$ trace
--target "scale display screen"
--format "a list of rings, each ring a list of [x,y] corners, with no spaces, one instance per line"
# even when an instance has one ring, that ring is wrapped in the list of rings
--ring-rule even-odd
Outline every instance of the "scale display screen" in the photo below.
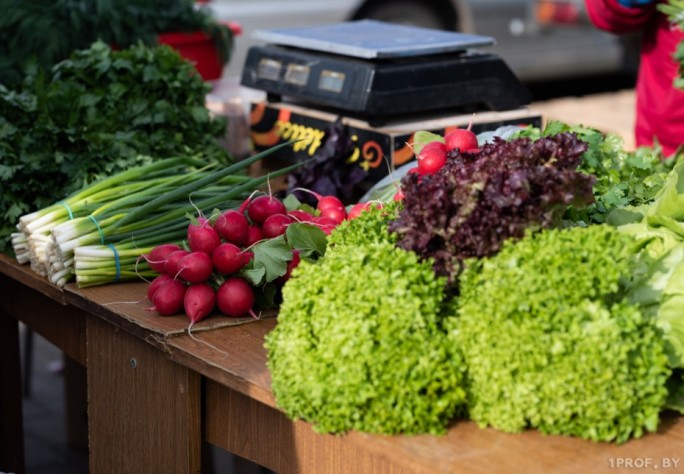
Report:
[[[259,62],[257,69],[257,74],[258,78],[263,79],[275,81],[279,80],[280,76],[280,72],[282,67],[282,63],[283,62],[268,58],[262,58]]]
[[[287,65],[287,68],[285,74],[284,79],[286,83],[292,84],[300,86],[305,86],[308,82],[311,68],[308,66],[297,64],[292,63]]]
[[[330,70],[322,70],[318,82],[318,88],[322,90],[327,91],[338,93],[342,92],[346,75],[346,74],[341,72]]]

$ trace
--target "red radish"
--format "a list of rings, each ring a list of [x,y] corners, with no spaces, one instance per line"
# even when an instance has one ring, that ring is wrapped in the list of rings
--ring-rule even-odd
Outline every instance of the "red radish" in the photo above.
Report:
[[[328,196],[318,196],[317,210],[321,212],[325,212],[328,208],[344,208],[344,205],[340,199],[335,196],[330,195]]]
[[[372,207],[379,209],[383,207],[383,202],[376,202],[370,201],[368,202],[358,203],[353,206],[350,210],[348,215],[348,219],[353,219],[359,216],[363,212],[367,210]]]
[[[183,303],[186,287],[180,280],[170,279],[160,285],[154,293],[152,300],[153,307],[147,308],[148,311],[155,311],[162,315],[172,315],[180,312],[183,307]]]
[[[404,196],[404,192],[400,189],[396,191],[396,192],[393,196],[393,201],[399,201],[403,200]]]
[[[319,229],[321,229],[326,235],[330,235],[332,232],[336,227],[335,225],[318,225]]]
[[[314,216],[311,214],[307,212],[302,210],[297,209],[288,212],[288,215],[292,216],[295,220],[299,222],[310,223],[314,221]]]
[[[447,149],[446,144],[439,141],[431,141],[433,142],[426,143],[421,149],[417,157],[419,161],[423,157],[428,153],[435,151],[442,152],[446,153]]]
[[[234,210],[227,210],[217,217],[214,227],[220,236],[227,242],[232,243],[238,246],[242,246],[246,244],[248,236],[249,223],[244,213]]]
[[[214,267],[219,273],[226,274],[236,273],[246,264],[242,250],[234,244],[226,242],[220,245],[211,256]]]
[[[291,215],[277,213],[279,214],[272,214],[263,222],[262,227],[263,234],[265,238],[273,238],[284,234],[288,225],[296,221]]]
[[[221,238],[219,234],[209,222],[205,220],[206,221],[198,225],[194,224],[189,225],[187,233],[187,239],[190,250],[194,252],[203,252],[210,255],[221,242]]]
[[[213,271],[213,266],[211,257],[207,254],[203,252],[191,252],[180,260],[178,265],[179,275],[182,279],[188,282],[193,283],[203,282],[209,278]]]
[[[249,197],[245,199],[238,209],[237,211],[241,214],[245,214],[249,205],[253,199],[254,195],[260,192],[259,190],[255,190]]]
[[[242,252],[244,264],[245,265],[249,264],[254,258],[254,253],[251,251],[246,250]]]
[[[260,241],[264,239],[263,231],[260,227],[256,226],[249,226],[246,241],[244,245],[245,247],[249,247]]]
[[[163,273],[166,260],[169,254],[177,250],[181,250],[181,247],[175,244],[161,244],[152,249],[145,257],[146,260],[152,270],[158,273]]]
[[[422,148],[418,155],[418,172],[422,175],[428,175],[433,174],[443,167],[447,160],[446,156],[447,152],[445,145],[439,141],[434,141],[427,144]]]
[[[328,217],[322,217],[317,217],[315,224],[318,227],[327,235],[328,235],[336,228],[338,224],[332,219]]]
[[[166,262],[164,266],[164,273],[165,273],[175,278],[178,274],[179,270],[179,263],[181,259],[190,253],[189,251],[182,249],[175,251],[171,252],[167,257]]]
[[[318,193],[314,191],[303,188],[296,188],[292,191],[301,191],[306,192],[313,195],[317,200],[317,210],[322,212],[331,207],[340,207],[344,208],[344,204],[340,199],[333,195],[323,196]]]
[[[353,205],[348,214],[348,219],[354,219],[358,217],[361,213],[370,207],[370,203],[368,202],[363,202]]]
[[[189,337],[200,343],[208,346],[214,351],[224,354],[224,356],[228,356],[229,354],[217,347],[207,342],[195,337],[192,331],[195,324],[202,320],[212,312],[216,306],[216,293],[211,285],[207,283],[195,283],[188,287],[183,299],[183,305],[186,315],[190,322],[187,329]]]
[[[253,317],[257,318],[252,309],[255,302],[255,298],[254,291],[251,285],[241,278],[237,277],[229,277],[218,288],[216,296],[216,302],[219,309],[223,314],[232,317],[240,317],[249,314]]]
[[[322,211],[320,216],[329,218],[333,220],[337,224],[343,222],[347,217],[347,213],[344,207],[335,207],[331,206]]]
[[[287,267],[286,272],[283,276],[283,282],[287,281],[290,277],[293,269],[300,263],[301,259],[300,253],[298,249],[292,249],[293,254],[292,259],[287,263]]]
[[[322,225],[329,225],[336,226],[337,224],[332,218],[324,216],[320,216],[316,218],[315,223],[315,224],[319,226]]]
[[[169,275],[164,273],[156,277],[152,281],[148,286],[146,295],[148,300],[152,301],[154,293],[157,291],[162,284],[174,278]]]
[[[278,199],[270,195],[262,195],[252,200],[247,208],[247,213],[250,219],[256,224],[261,224],[270,216],[274,214],[286,214],[287,211],[285,205]]]
[[[470,132],[470,125],[468,129],[456,129],[445,136],[445,142],[447,150],[451,151],[457,148],[462,152],[478,148],[477,136],[471,131]]]
[[[359,216],[361,212],[367,208],[368,204],[368,203],[363,202],[359,202],[359,203],[353,205],[350,210],[348,214],[348,219],[354,219]]]
[[[188,331],[189,333],[195,323],[199,322],[211,313],[215,307],[216,297],[214,289],[208,283],[194,283],[188,287],[185,293],[183,303],[185,313],[190,321]]]

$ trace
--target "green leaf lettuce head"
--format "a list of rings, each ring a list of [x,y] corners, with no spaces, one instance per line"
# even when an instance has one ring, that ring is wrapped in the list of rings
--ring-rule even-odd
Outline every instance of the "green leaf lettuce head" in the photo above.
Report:
[[[469,260],[461,278],[458,317],[448,320],[454,345],[462,349],[468,369],[468,408],[470,417],[482,426],[491,426],[509,432],[518,432],[530,427],[549,434],[572,435],[592,440],[622,442],[658,428],[660,412],[667,396],[666,382],[670,374],[661,333],[653,319],[625,300],[623,284],[633,270],[634,240],[606,225],[540,231],[516,242],[508,240],[496,256],[480,260]]]
[[[372,205],[353,219],[345,220],[334,229],[328,238],[328,246],[333,247],[348,245],[364,245],[373,242],[384,242],[395,243],[397,240],[397,235],[389,232],[389,223],[396,218],[401,205],[398,201],[397,202],[384,203],[381,208]]]
[[[430,262],[419,262],[415,254],[396,248],[391,242],[353,246],[344,245],[330,250],[316,265],[302,260],[283,289],[283,299],[276,328],[267,335],[265,344],[275,397],[279,405],[290,418],[311,421],[318,432],[338,433],[353,430],[375,433],[444,433],[448,423],[464,405],[462,358],[441,327],[445,281],[435,276]]]
[[[639,254],[639,266],[633,274],[629,286],[629,295],[630,301],[641,306],[652,315],[663,332],[666,343],[666,350],[672,367],[684,368],[684,161],[677,164],[668,175],[664,184],[653,201],[647,205],[614,210],[608,217],[608,222],[621,232],[639,240],[641,247]]]

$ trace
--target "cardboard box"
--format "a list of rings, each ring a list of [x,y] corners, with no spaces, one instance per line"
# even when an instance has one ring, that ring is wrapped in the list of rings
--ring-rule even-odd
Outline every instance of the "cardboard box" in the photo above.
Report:
[[[260,101],[251,103],[250,128],[251,141],[256,151],[260,151],[289,140],[300,140],[290,148],[284,148],[277,158],[288,161],[311,158],[322,146],[326,138],[326,132],[337,119],[341,118],[347,133],[356,145],[348,162],[361,168],[368,172],[368,181],[374,183],[387,175],[389,171],[415,159],[412,143],[414,133],[422,130],[444,135],[452,129],[468,127],[472,120],[472,131],[478,133],[494,130],[504,125],[541,126],[541,115],[531,114],[527,108],[496,112],[490,111],[386,124],[380,127],[374,127],[360,119],[345,117],[295,104]]]

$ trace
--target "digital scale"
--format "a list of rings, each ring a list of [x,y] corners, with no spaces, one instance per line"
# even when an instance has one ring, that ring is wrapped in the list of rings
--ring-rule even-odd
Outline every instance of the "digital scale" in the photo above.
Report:
[[[268,102],[291,100],[380,124],[394,119],[440,112],[474,113],[478,111],[501,111],[519,108],[531,102],[531,94],[500,57],[473,48],[495,44],[493,38],[368,20],[360,20],[322,26],[256,31],[252,37],[267,44],[252,47],[248,52],[241,79],[241,85],[266,92]]]

